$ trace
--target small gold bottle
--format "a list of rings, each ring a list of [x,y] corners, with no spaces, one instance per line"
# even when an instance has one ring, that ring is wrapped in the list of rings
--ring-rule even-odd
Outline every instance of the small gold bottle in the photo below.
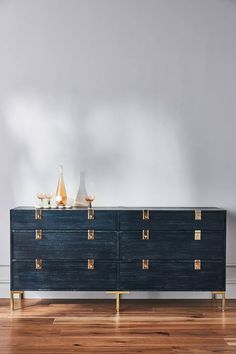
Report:
[[[60,207],[66,206],[67,199],[67,195],[64,181],[63,172],[63,166],[61,165],[60,164],[59,169],[60,169],[58,183],[56,193],[56,198],[57,206]]]

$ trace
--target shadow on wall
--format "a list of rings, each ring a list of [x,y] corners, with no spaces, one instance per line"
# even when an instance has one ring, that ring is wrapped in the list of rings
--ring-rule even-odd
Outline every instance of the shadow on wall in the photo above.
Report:
[[[34,194],[40,190],[51,190],[55,188],[57,177],[57,165],[62,162],[65,166],[65,177],[68,188],[68,193],[74,198],[79,182],[78,178],[80,169],[87,171],[89,179],[95,184],[96,204],[109,205],[125,205],[162,204],[187,202],[191,197],[191,175],[178,128],[175,124],[175,117],[171,117],[169,113],[156,105],[149,105],[133,103],[125,104],[114,102],[97,104],[87,110],[86,114],[80,115],[80,107],[72,107],[65,101],[49,101],[29,94],[16,96],[9,101],[5,107],[4,115],[7,132],[11,137],[12,144],[11,148],[17,156],[14,160],[14,173],[10,182],[14,195],[14,203],[22,204],[29,203],[34,203]]]

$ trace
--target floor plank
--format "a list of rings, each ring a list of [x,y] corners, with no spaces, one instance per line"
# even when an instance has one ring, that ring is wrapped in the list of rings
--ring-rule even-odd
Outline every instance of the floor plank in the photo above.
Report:
[[[115,314],[115,301],[107,300],[52,300],[48,299],[40,300],[16,300],[16,310],[11,314],[9,310],[9,303],[8,299],[1,299],[0,304],[0,354],[47,354],[102,353],[145,353],[178,354],[236,353],[236,300],[228,300],[225,313],[221,313],[220,302],[213,302],[208,300],[122,300],[120,314]]]

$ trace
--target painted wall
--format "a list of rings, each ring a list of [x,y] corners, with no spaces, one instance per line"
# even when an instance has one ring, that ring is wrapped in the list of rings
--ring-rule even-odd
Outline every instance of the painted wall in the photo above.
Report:
[[[6,291],[8,284],[9,246],[9,208],[19,205],[32,205],[36,203],[35,194],[39,191],[55,191],[58,173],[58,164],[63,163],[68,193],[71,198],[75,197],[79,183],[79,171],[86,171],[88,190],[96,193],[96,205],[209,206],[228,208],[227,260],[228,266],[228,283],[230,296],[236,296],[236,176],[235,152],[236,148],[236,65],[236,2],[231,0],[41,0],[0,0],[0,158],[1,162],[0,193],[2,202],[0,206],[1,224],[0,247],[0,290]]]

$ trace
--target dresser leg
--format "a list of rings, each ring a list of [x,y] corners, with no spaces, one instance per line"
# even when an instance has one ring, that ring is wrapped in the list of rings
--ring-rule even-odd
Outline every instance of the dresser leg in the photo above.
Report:
[[[14,311],[14,292],[12,291],[10,291],[10,310],[11,312]]]
[[[225,310],[225,306],[226,300],[225,292],[221,292],[213,291],[212,294],[212,299],[215,300],[218,293],[218,295],[221,295],[222,303],[222,312],[226,311]]]
[[[116,296],[116,312],[119,313],[120,307],[120,295],[123,294],[129,294],[129,292],[127,291],[108,291],[105,293],[110,294],[115,294]]]

